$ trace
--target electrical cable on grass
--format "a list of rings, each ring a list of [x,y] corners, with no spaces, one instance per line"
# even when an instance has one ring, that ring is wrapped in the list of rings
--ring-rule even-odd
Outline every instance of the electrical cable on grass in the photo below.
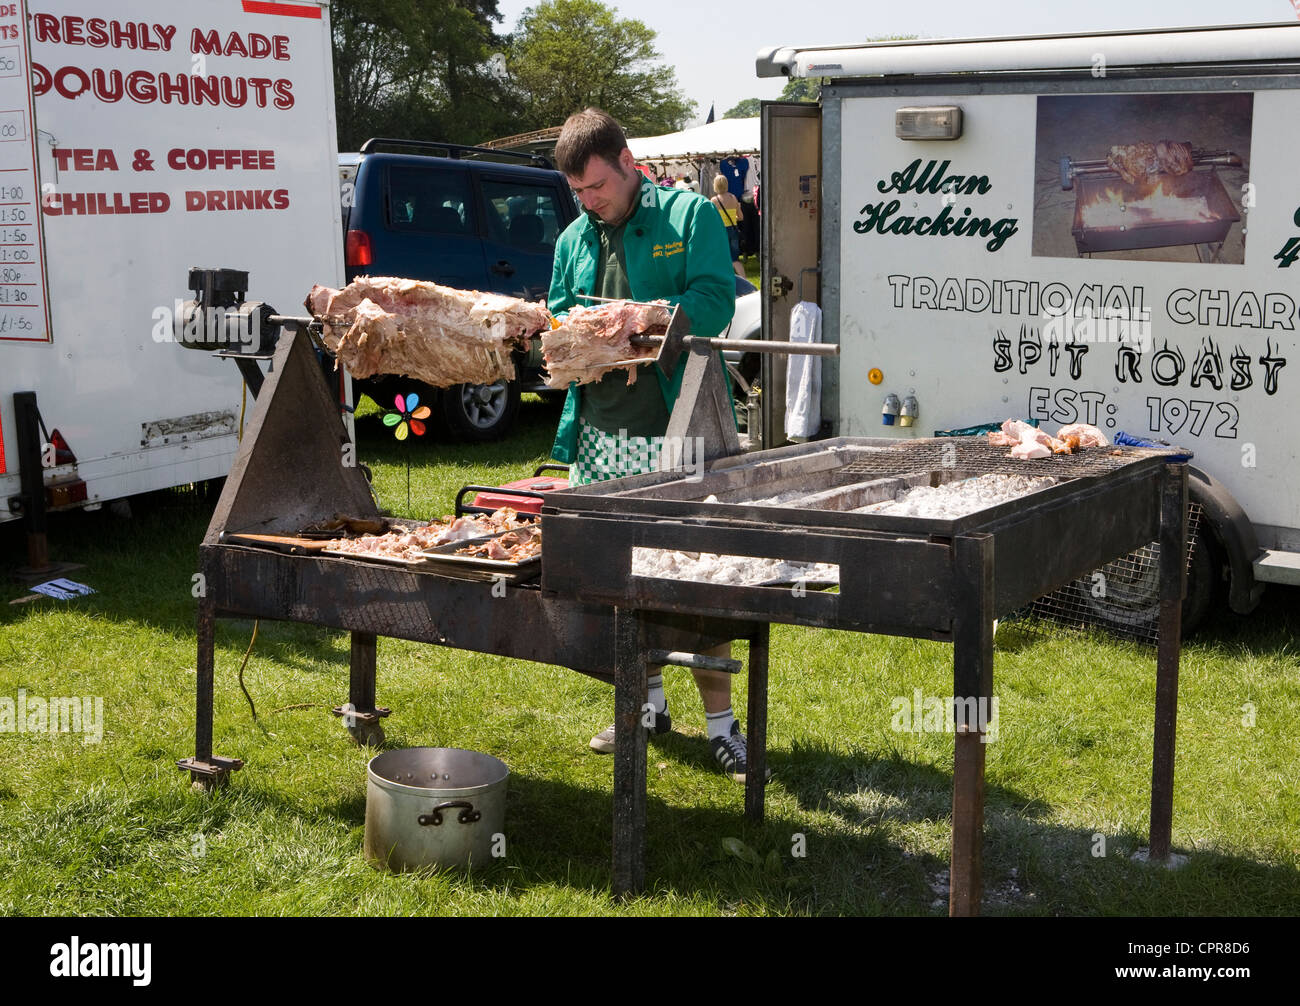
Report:
[[[257,723],[258,717],[253,700],[244,683],[244,672],[257,636],[260,620],[255,620],[252,635],[238,673],[238,682],[242,691],[249,704],[253,720]]]

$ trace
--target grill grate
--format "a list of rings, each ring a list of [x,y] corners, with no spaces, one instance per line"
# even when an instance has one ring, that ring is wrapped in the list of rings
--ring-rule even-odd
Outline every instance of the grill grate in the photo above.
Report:
[[[895,447],[872,448],[837,470],[837,477],[877,476],[886,477],[930,469],[958,469],[976,474],[1017,474],[1071,478],[1108,474],[1150,455],[1149,451],[1140,453],[1124,448],[1090,448],[1071,455],[1053,455],[1047,458],[1022,461],[1009,456],[1009,448],[989,445],[983,438],[954,438],[941,442],[934,441],[904,442]]]
[[[1153,542],[1049,594],[1007,617],[1027,631],[1045,636],[1060,627],[1077,628],[1099,627],[1119,636],[1153,644],[1158,643],[1158,545]],[[956,469],[969,474],[1016,474],[1073,478],[1110,474],[1150,454],[1114,447],[1087,449],[1072,455],[1054,455],[1043,459],[1022,461],[1008,456],[1009,448],[991,446],[982,437],[905,442],[874,449],[837,470],[837,480],[897,476],[921,470]],[[1197,541],[1202,512],[1199,503],[1188,504],[1188,566]]]

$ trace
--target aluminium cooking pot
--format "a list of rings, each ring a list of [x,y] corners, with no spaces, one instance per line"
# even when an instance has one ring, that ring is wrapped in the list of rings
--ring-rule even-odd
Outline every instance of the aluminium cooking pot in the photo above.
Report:
[[[471,861],[481,866],[491,861],[494,845],[503,831],[508,767],[497,758],[477,752],[451,748],[416,747],[383,752],[368,763],[364,854],[374,865],[400,871],[424,868],[466,867]]]

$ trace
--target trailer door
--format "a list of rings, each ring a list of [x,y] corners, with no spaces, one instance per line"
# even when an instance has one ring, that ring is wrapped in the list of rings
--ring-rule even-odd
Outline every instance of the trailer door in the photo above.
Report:
[[[820,255],[821,169],[821,107],[815,102],[786,103],[764,102],[761,109],[762,176],[760,194],[761,218],[762,330],[770,341],[789,340],[791,310],[801,299],[821,304],[817,269]],[[762,436],[764,448],[787,442],[784,427],[787,362],[784,356],[763,353],[761,382],[763,406]],[[824,390],[832,382],[833,358],[822,359]],[[835,415],[823,406],[824,415]]]

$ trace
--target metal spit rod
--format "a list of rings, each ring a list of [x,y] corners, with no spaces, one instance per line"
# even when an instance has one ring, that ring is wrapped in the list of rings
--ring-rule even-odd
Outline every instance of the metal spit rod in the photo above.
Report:
[[[749,352],[761,352],[826,356],[839,356],[839,344],[817,344],[748,340],[731,340],[722,338],[706,339],[687,335],[682,340],[683,345],[688,347],[693,343],[699,342],[715,349],[732,349]],[[292,325],[307,328],[316,323],[316,318],[273,315],[268,319],[271,324]],[[648,346],[661,344],[665,336],[635,336],[630,340],[633,345]],[[604,301],[609,299],[592,297],[587,299]]]
[[[752,340],[737,340],[722,338],[704,338],[696,336],[684,336],[681,341],[684,346],[689,347],[695,344],[701,344],[717,350],[733,349],[742,351],[821,356],[838,356],[840,349],[839,344],[803,343]],[[658,345],[664,341],[664,335],[642,335],[633,337],[629,340],[633,345],[644,346]]]
[[[736,340],[721,338],[706,338],[695,336],[683,336],[681,340],[683,347],[689,348],[695,343],[719,350],[732,349],[751,352],[821,356],[839,356],[839,345],[750,340]],[[645,347],[662,344],[665,338],[661,335],[640,335],[631,337],[630,344]],[[581,299],[603,303],[622,303],[624,299],[599,297],[592,295],[581,295]],[[819,271],[818,267],[811,267],[803,271]],[[630,303],[649,303],[628,301]]]

